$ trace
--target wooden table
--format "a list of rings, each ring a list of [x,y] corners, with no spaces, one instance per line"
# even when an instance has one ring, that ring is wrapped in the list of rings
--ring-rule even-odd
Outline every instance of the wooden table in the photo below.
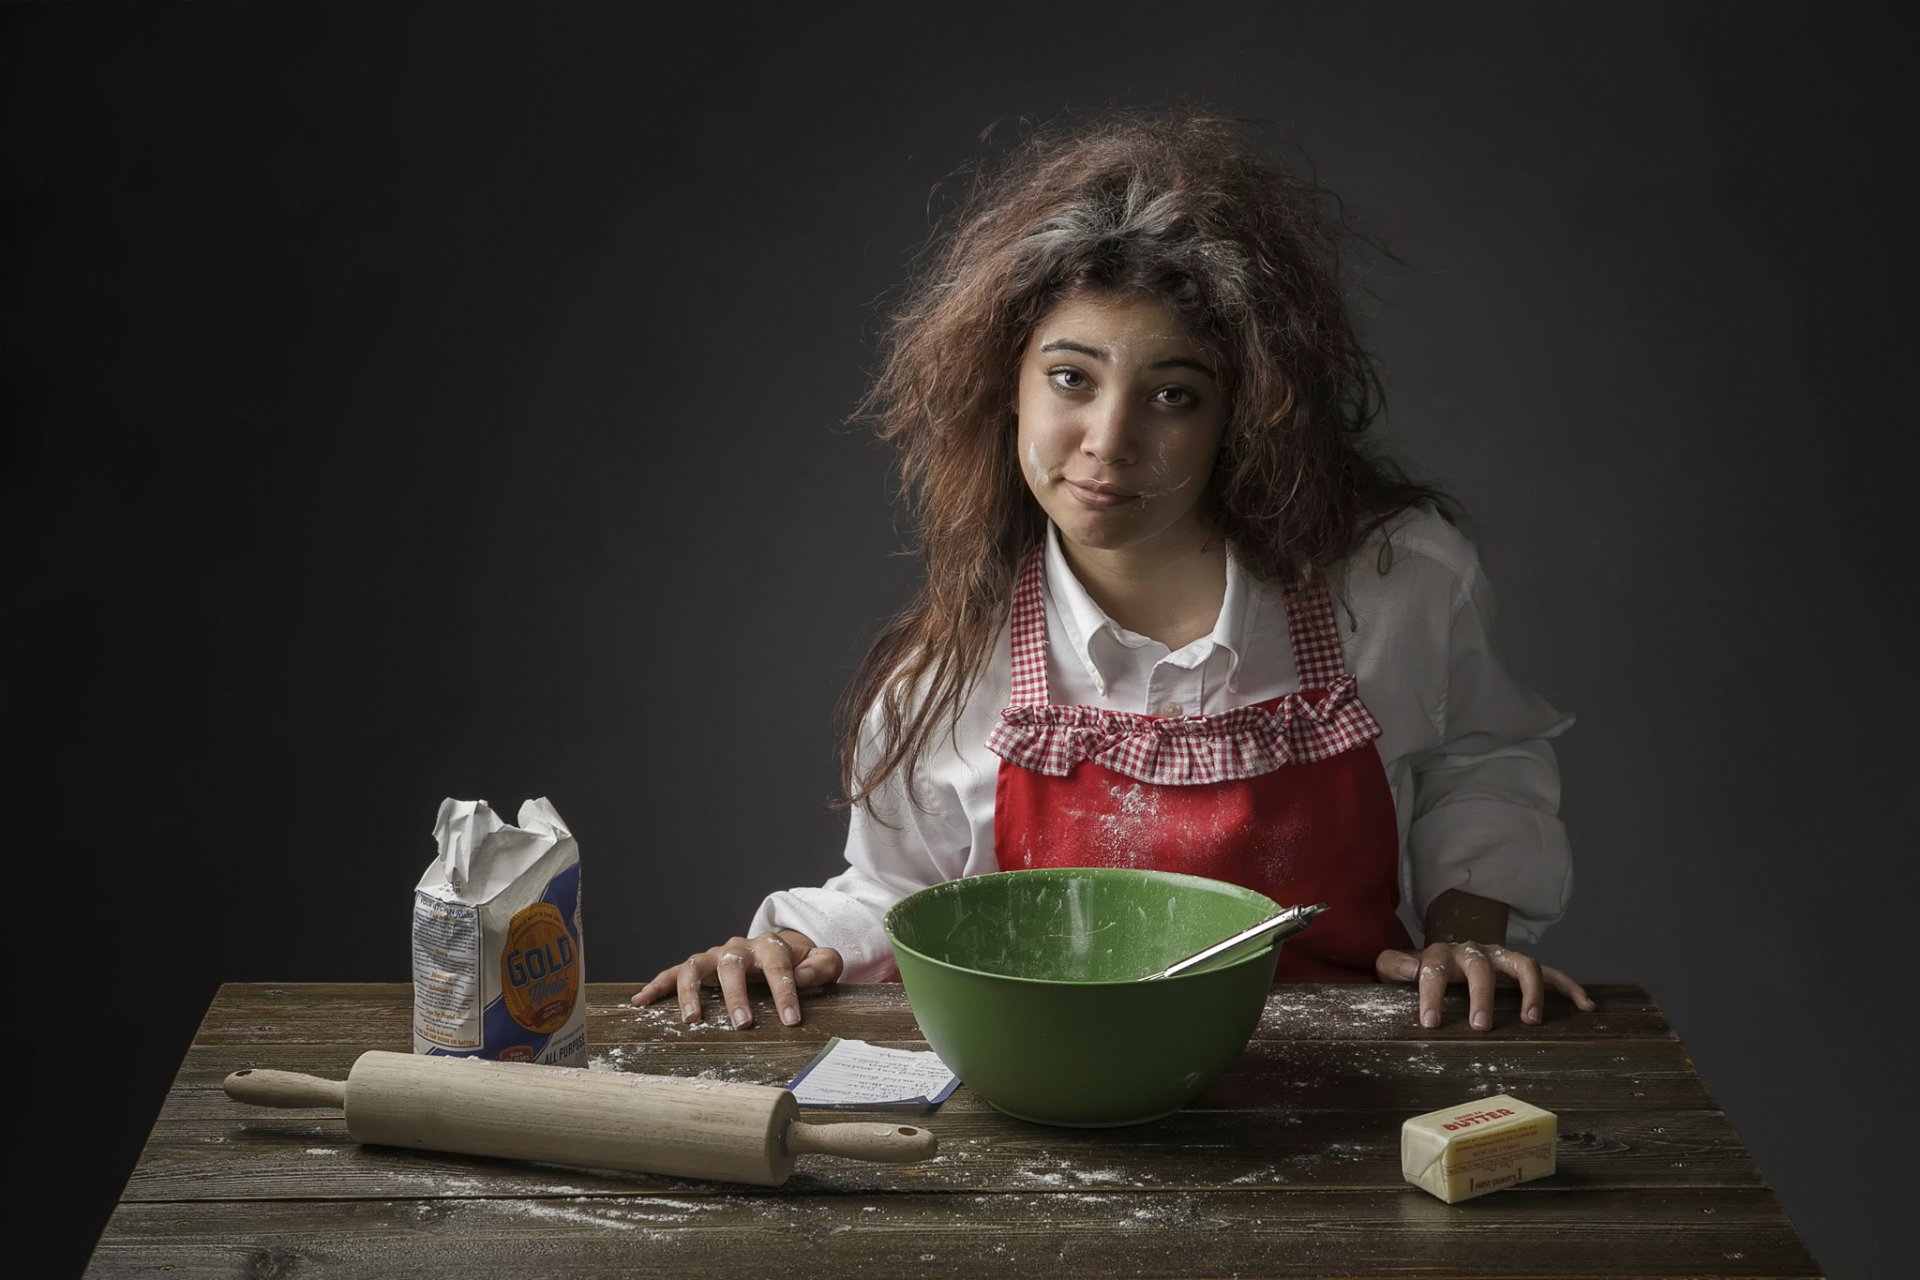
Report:
[[[1249,1049],[1232,1073],[1183,1112],[1151,1124],[1111,1130],[1059,1130],[1004,1118],[964,1087],[921,1123],[937,1132],[941,1153],[929,1163],[891,1167],[810,1155],[784,1186],[770,1190],[353,1145],[339,1112],[265,1111],[230,1102],[219,1086],[238,1067],[271,1067],[342,1078],[361,1050],[409,1045],[411,986],[227,984],[212,1003],[92,1259],[88,1275],[426,1277],[655,1275],[676,1277],[1043,1276],[1813,1276],[1820,1270],[1658,1008],[1638,986],[1594,987],[1599,1012],[1581,1016],[1557,1000],[1544,1027],[1520,1027],[1513,993],[1503,994],[1494,1032],[1471,1032],[1457,995],[1440,1030],[1419,1030],[1410,987],[1277,987]],[[899,986],[846,986],[814,997],[802,1027],[782,1028],[762,998],[753,1029],[679,1024],[668,1003],[641,1011],[624,1004],[634,984],[589,986],[589,1034],[593,1067],[783,1085],[831,1035],[924,1048]],[[1407,1116],[1503,1091],[1559,1114],[1559,1173],[1451,1207],[1401,1180],[1398,1129]]]

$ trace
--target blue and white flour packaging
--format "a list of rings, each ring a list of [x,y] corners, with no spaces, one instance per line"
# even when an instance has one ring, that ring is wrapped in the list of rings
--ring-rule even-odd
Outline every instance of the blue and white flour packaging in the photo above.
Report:
[[[578,848],[574,837],[547,798],[529,800],[521,806],[516,825],[508,826],[484,802],[446,799],[440,807],[434,830],[439,852],[416,886],[413,921],[414,1052],[585,1067],[587,1059]]]

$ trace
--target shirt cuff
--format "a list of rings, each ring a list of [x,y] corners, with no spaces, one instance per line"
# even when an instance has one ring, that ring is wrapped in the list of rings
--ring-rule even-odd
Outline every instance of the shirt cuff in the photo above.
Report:
[[[790,928],[802,933],[818,945],[832,947],[841,954],[845,967],[840,981],[855,983],[897,981],[899,972],[880,916],[856,897],[825,887],[803,887],[774,893],[765,899],[756,913],[746,936],[756,937],[771,930]]]
[[[1494,801],[1462,800],[1441,806],[1415,822],[1408,841],[1419,853],[1412,860],[1413,907],[1422,921],[1433,900],[1448,889],[1457,889],[1508,904],[1507,944],[1529,948],[1564,914],[1572,889],[1571,853],[1563,825],[1551,813]]]

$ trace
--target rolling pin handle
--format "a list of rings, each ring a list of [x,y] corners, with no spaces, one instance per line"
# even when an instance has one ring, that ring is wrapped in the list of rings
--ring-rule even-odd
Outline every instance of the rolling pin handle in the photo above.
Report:
[[[914,1126],[861,1122],[822,1124],[792,1121],[786,1130],[786,1145],[790,1154],[827,1154],[880,1162],[910,1162],[931,1158],[938,1147],[936,1136],[930,1131]]]
[[[244,1069],[229,1074],[223,1083],[224,1090],[233,1100],[254,1105],[283,1108],[346,1107],[347,1082],[270,1069]]]

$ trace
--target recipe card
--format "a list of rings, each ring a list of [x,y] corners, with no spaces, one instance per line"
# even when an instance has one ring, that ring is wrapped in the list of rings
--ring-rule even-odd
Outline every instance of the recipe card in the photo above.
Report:
[[[788,1085],[801,1106],[859,1108],[894,1107],[931,1110],[945,1100],[960,1082],[935,1053],[874,1046],[862,1040],[834,1037]]]

